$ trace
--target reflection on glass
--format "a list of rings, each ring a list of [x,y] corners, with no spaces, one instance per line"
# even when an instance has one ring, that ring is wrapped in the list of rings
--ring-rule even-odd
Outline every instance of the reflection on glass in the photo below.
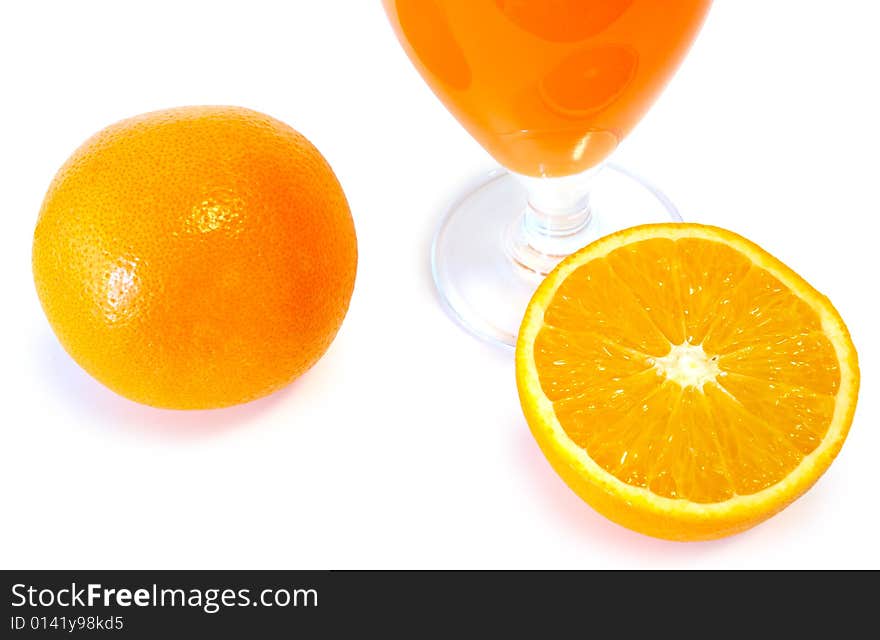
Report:
[[[555,43],[567,43],[585,40],[603,32],[629,8],[634,0],[605,0],[597,2],[584,2],[580,0],[548,0],[544,1],[516,0],[495,0],[495,4],[499,11],[520,28],[540,39]]]

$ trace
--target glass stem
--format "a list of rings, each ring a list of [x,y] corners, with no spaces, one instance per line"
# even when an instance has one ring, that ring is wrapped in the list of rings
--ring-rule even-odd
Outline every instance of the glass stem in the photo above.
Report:
[[[600,166],[580,174],[555,178],[540,178],[513,174],[525,188],[528,195],[528,205],[509,232],[508,248],[511,258],[526,270],[540,276],[545,276],[566,256],[586,245],[595,234],[589,229],[592,218],[590,195],[595,178],[601,170]]]

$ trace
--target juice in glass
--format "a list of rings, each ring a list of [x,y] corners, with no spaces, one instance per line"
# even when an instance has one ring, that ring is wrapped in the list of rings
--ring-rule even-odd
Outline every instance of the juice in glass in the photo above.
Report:
[[[432,90],[474,138],[507,169],[528,176],[558,177],[580,173],[601,163],[644,115],[679,65],[707,13],[712,0],[383,0],[387,13],[407,53]]]

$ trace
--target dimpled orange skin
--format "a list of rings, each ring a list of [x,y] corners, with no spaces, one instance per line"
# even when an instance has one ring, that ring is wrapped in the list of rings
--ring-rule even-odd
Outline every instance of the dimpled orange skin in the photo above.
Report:
[[[250,401],[280,389],[311,367],[326,351],[344,319],[353,289],[358,258],[355,231],[346,197],[330,166],[307,139],[279,120],[241,107],[181,107],[145,114],[111,125],[84,143],[59,170],[42,204],[33,243],[33,272],[40,301],[52,327],[65,350],[92,376],[126,398],[157,407],[184,409],[218,408]]]

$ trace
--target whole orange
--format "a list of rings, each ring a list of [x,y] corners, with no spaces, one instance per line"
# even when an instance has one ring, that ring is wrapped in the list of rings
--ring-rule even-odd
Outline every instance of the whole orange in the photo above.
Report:
[[[355,229],[345,195],[329,164],[306,138],[277,119],[243,108],[206,106],[177,108],[145,114],[109,126],[84,143],[59,170],[42,205],[34,237],[33,270],[38,295],[52,327],[64,348],[88,373],[119,394],[150,406],[184,409],[216,408],[246,402],[279,390],[312,366],[326,351],[344,319],[353,289],[357,260]]]

